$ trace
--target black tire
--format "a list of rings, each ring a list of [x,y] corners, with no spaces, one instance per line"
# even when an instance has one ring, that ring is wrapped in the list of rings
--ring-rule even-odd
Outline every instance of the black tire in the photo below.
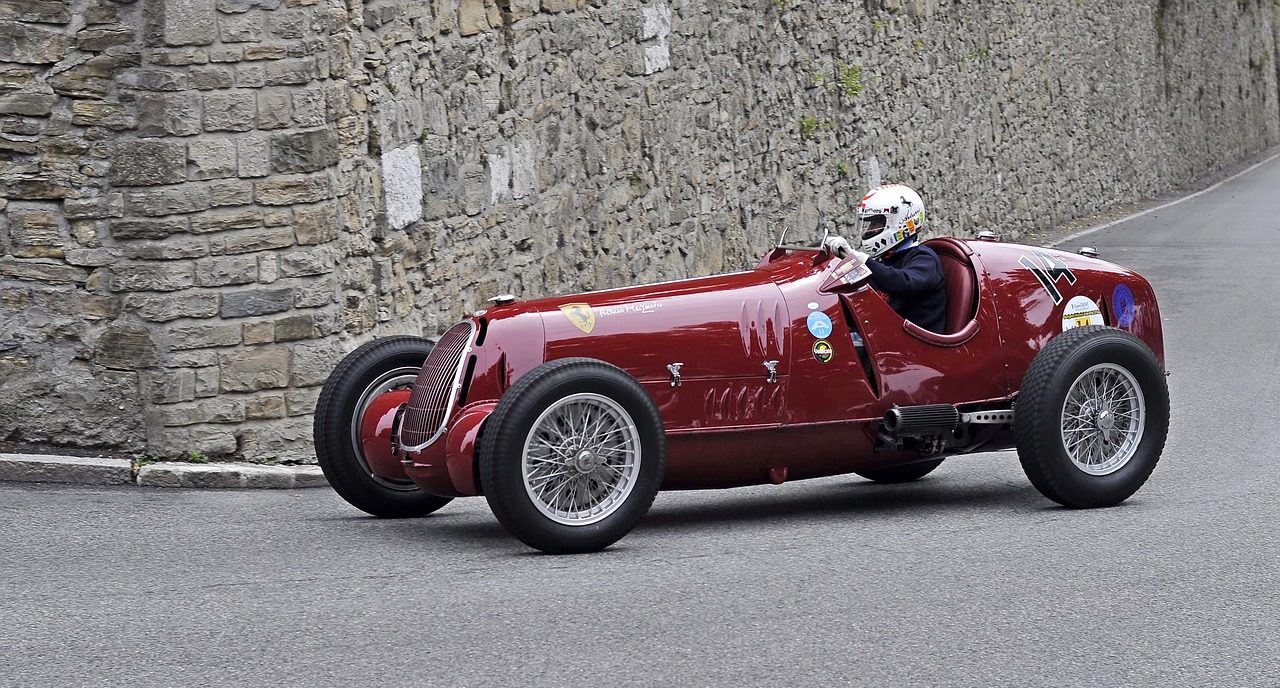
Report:
[[[402,382],[421,367],[432,347],[431,343],[419,337],[398,336],[378,339],[363,345],[344,358],[335,368],[324,384],[315,409],[313,432],[316,455],[325,477],[336,492],[353,506],[372,515],[384,518],[403,518],[424,516],[444,506],[451,498],[431,495],[410,482],[389,480],[373,476],[365,465],[362,451],[352,437],[352,423],[356,421],[357,407],[366,391],[377,387],[380,381],[391,384],[395,381],[386,379],[390,374]]]
[[[857,475],[875,482],[887,484],[911,482],[919,479],[932,472],[942,464],[943,459],[937,459],[878,469],[870,469],[854,471]]]
[[[596,551],[609,546],[630,532],[652,505],[665,471],[665,433],[659,412],[646,391],[633,378],[619,368],[595,359],[571,358],[548,362],[523,375],[500,400],[481,439],[479,470],[485,496],[497,519],[511,534],[529,546],[548,553],[570,553]],[[546,500],[537,501],[526,487],[524,447],[540,417],[580,394],[599,395],[616,405],[633,425],[639,446],[638,463],[629,492],[618,497],[620,501],[596,522],[579,525],[560,523],[542,509],[549,508]]]
[[[1036,356],[1024,377],[1015,409],[1014,432],[1020,462],[1033,485],[1047,498],[1074,509],[1113,506],[1127,499],[1145,483],[1157,464],[1165,444],[1169,419],[1169,399],[1166,379],[1157,358],[1142,340],[1127,332],[1104,326],[1092,326],[1068,330],[1055,338]],[[1144,413],[1136,413],[1136,393],[1125,415],[1144,419],[1140,427],[1130,427],[1137,442],[1130,451],[1119,446],[1111,456],[1118,466],[1110,469],[1101,461],[1097,468],[1111,472],[1094,475],[1073,461],[1063,437],[1074,431],[1100,436],[1095,428],[1103,427],[1100,415],[1077,430],[1063,430],[1066,400],[1073,384],[1095,366],[1111,366],[1127,372],[1141,395]]]

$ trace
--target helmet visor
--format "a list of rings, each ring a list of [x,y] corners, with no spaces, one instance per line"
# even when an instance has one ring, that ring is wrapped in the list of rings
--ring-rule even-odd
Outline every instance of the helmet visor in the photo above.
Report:
[[[883,231],[887,223],[887,218],[883,215],[876,215],[863,218],[863,223],[862,240],[865,241],[872,239]]]

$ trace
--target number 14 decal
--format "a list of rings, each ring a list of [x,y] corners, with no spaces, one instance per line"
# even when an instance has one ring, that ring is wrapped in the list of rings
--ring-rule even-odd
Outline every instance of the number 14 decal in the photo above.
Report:
[[[1065,279],[1069,285],[1074,285],[1077,279],[1066,264],[1060,260],[1046,253],[1039,251],[1034,251],[1035,259],[1024,255],[1019,258],[1019,263],[1031,271],[1050,296],[1056,306],[1063,301],[1063,296],[1054,283],[1061,279]]]

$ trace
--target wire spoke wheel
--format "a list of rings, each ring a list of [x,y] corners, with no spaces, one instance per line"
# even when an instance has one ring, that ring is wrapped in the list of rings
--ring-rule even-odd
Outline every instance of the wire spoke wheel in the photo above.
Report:
[[[1064,400],[1061,417],[1061,435],[1063,447],[1074,465],[1086,474],[1098,476],[1108,475],[1122,469],[1136,453],[1145,426],[1146,410],[1145,398],[1140,386],[1130,372],[1113,363],[1102,363],[1089,368],[1079,375],[1072,384]]]
[[[1167,435],[1169,419],[1169,397],[1164,368],[1150,348],[1134,334],[1103,325],[1074,328],[1052,339],[1034,358],[1023,379],[1015,407],[1014,433],[1020,462],[1033,485],[1046,497],[1071,508],[1095,508],[1117,505],[1133,495],[1148,479],[1159,460]]]
[[[524,442],[522,472],[526,493],[536,508],[549,519],[565,525],[576,526],[588,525],[606,519],[623,504],[635,486],[641,463],[640,433],[630,415],[614,400],[595,393],[579,393],[562,398],[547,408],[535,421]]]

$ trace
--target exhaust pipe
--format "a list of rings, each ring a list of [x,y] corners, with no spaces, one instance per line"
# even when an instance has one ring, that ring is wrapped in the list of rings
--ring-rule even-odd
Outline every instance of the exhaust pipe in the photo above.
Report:
[[[933,435],[949,432],[959,426],[961,418],[959,411],[955,406],[947,404],[937,404],[900,407],[896,406],[885,413],[884,422],[886,431],[893,436],[910,436]]]

